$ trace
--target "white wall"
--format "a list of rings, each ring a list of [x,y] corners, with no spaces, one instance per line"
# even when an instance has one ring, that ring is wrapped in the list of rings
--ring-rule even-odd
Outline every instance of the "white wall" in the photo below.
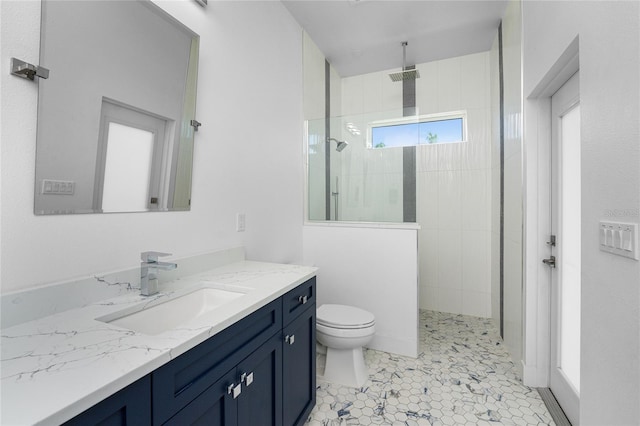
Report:
[[[173,252],[177,257],[245,244],[248,259],[282,262],[300,262],[302,258],[303,183],[302,150],[302,30],[279,2],[211,2],[203,9],[194,2],[158,2],[162,7],[201,36],[197,112],[198,120],[204,124],[196,136],[191,212],[116,214],[34,217],[33,212],[37,85],[4,72],[0,75],[2,87],[1,214],[2,293],[98,272],[134,267],[139,261],[140,252],[150,250]],[[11,56],[38,64],[40,13],[40,2],[1,1],[2,69],[8,70]],[[246,213],[247,232],[235,233],[235,215],[238,211]]]
[[[640,34],[640,11],[638,2],[523,2],[523,26],[524,96],[528,96],[575,38],[579,36],[582,160],[582,309],[580,417],[583,425],[630,425],[640,423],[640,283],[640,263],[599,251],[598,222],[603,219],[637,223],[640,203],[640,62],[638,57]],[[545,140],[527,125],[535,121],[541,107],[533,100],[526,100],[524,110],[527,148]],[[527,263],[540,261],[533,252]],[[537,283],[527,280],[527,287],[535,287]],[[527,182],[527,189],[535,183]]]
[[[417,259],[416,255],[417,233],[415,229],[396,229],[369,227],[357,227],[332,223],[304,226],[304,263],[319,267],[317,278],[317,305],[328,303],[352,305],[372,312],[376,318],[376,333],[368,348],[415,357],[418,353]]]

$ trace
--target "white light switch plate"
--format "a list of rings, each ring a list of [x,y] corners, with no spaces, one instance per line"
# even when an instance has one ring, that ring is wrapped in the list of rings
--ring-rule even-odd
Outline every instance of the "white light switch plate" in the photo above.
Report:
[[[244,213],[238,213],[236,217],[236,231],[239,232],[244,232],[246,228],[246,217]]]
[[[599,225],[599,232],[600,250],[621,256],[631,258],[636,260],[640,260],[640,251],[638,247],[638,224],[634,223],[626,223],[601,221]]]
[[[75,181],[63,181],[59,180],[43,179],[42,181],[41,194],[64,195],[73,195],[75,187]]]

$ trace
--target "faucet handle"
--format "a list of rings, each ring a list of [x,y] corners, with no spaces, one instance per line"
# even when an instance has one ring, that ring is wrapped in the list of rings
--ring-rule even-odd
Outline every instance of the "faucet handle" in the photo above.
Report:
[[[159,257],[171,256],[172,254],[173,253],[168,253],[152,251],[147,251],[149,252],[142,252],[141,255],[141,259],[142,261],[147,263],[152,262],[157,262]]]

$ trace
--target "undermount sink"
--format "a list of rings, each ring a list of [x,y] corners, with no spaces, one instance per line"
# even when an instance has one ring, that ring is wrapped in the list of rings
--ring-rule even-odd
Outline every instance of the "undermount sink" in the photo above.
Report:
[[[97,320],[148,335],[155,335],[178,327],[218,307],[245,295],[246,293],[206,287],[178,297],[147,307],[141,307],[132,313],[130,309],[99,318]]]

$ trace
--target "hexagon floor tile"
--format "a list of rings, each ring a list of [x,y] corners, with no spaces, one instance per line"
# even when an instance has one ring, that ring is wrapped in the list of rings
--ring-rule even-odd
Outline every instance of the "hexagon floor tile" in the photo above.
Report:
[[[465,425],[555,425],[548,411],[536,390],[523,385],[491,319],[428,311],[420,311],[420,354],[415,359],[365,348],[365,361],[369,370],[369,379],[362,388],[352,388],[324,381],[321,375],[325,359],[323,355],[318,355],[318,372],[317,403],[306,424],[312,426],[357,425]]]

